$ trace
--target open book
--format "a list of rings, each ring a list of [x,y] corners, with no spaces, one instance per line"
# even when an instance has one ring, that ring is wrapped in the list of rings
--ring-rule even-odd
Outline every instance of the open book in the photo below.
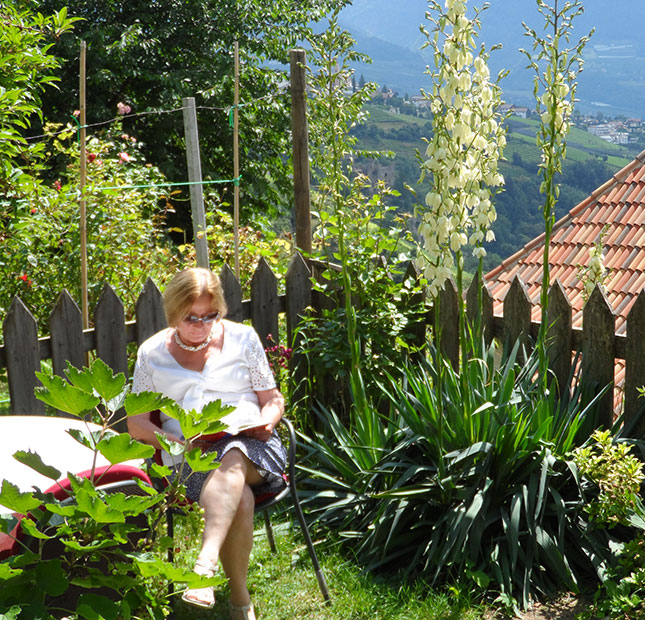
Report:
[[[235,410],[223,417],[222,420],[228,427],[225,432],[232,435],[235,435],[246,429],[252,428],[266,424],[261,417],[261,411],[259,405],[253,402],[243,400],[238,403]]]

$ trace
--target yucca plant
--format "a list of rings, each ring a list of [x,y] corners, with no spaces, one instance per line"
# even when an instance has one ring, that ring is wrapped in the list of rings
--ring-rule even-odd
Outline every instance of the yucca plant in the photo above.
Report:
[[[517,363],[518,344],[496,366],[494,348],[488,348],[482,357],[466,360],[460,375],[432,351],[427,362],[406,369],[404,382],[394,380],[380,387],[380,422],[383,432],[367,435],[355,419],[345,428],[331,411],[320,409],[323,430],[314,438],[302,437],[312,455],[307,468],[310,478],[308,503],[319,521],[352,541],[357,558],[369,568],[403,569],[410,575],[421,576],[433,584],[454,579],[471,579],[481,589],[497,595],[504,604],[525,606],[537,597],[564,589],[577,591],[580,580],[592,573],[600,578],[611,559],[608,530],[590,523],[584,508],[597,494],[597,486],[580,475],[570,451],[585,442],[596,423],[591,402],[584,406],[578,389],[565,404],[559,403],[554,392],[546,391],[538,377],[538,353],[530,354],[524,364]]]

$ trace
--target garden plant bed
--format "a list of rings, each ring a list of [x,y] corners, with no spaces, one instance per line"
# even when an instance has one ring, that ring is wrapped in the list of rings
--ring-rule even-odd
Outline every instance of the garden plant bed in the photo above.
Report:
[[[521,620],[576,620],[579,614],[588,609],[588,602],[584,597],[576,596],[566,592],[555,600],[535,603],[529,610],[512,617]],[[500,620],[510,617],[497,612],[492,612],[486,615],[485,620]]]

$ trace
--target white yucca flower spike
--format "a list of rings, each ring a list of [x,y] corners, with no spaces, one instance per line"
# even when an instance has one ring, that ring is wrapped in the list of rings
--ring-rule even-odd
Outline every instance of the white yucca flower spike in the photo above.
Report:
[[[426,196],[419,229],[424,244],[421,262],[432,293],[441,289],[455,264],[454,255],[462,252],[469,243],[474,246],[473,253],[478,259],[486,254],[482,243],[495,239],[490,227],[497,217],[491,199],[492,193],[505,183],[497,167],[506,141],[497,108],[502,103],[498,84],[491,83],[486,51],[474,49],[479,26],[477,19],[469,19],[466,13],[467,5],[464,0],[445,0],[444,10],[436,0],[429,0],[436,17],[429,17],[441,34],[427,43],[433,48],[436,61],[435,71],[429,71],[433,81],[433,90],[428,96],[433,114],[433,137],[426,150],[426,158],[422,166],[432,179],[432,189]]]

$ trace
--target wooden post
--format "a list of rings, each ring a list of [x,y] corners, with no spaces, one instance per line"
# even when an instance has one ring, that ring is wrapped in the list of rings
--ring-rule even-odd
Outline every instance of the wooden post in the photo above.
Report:
[[[86,42],[81,40],[80,57],[79,86],[80,110],[80,128],[79,133],[80,155],[80,171],[79,188],[80,200],[79,204],[80,212],[80,221],[79,225],[81,264],[81,298],[83,329],[89,328],[87,251],[86,204],[85,192],[87,159],[86,152]]]
[[[312,248],[310,202],[310,176],[308,146],[307,108],[306,97],[306,51],[301,49],[293,49],[290,54],[291,84],[292,124],[294,194],[296,241],[296,246],[305,253],[311,253]]]
[[[234,172],[234,265],[236,278],[240,281],[239,241],[239,205],[240,201],[239,184],[239,82],[239,44],[237,40],[234,43],[234,96],[233,119],[233,140]]]
[[[183,107],[184,127],[187,156],[188,174],[190,184],[190,195],[193,231],[198,267],[209,268],[208,248],[206,236],[206,226],[204,209],[202,179],[195,99],[192,97],[182,99]]]

